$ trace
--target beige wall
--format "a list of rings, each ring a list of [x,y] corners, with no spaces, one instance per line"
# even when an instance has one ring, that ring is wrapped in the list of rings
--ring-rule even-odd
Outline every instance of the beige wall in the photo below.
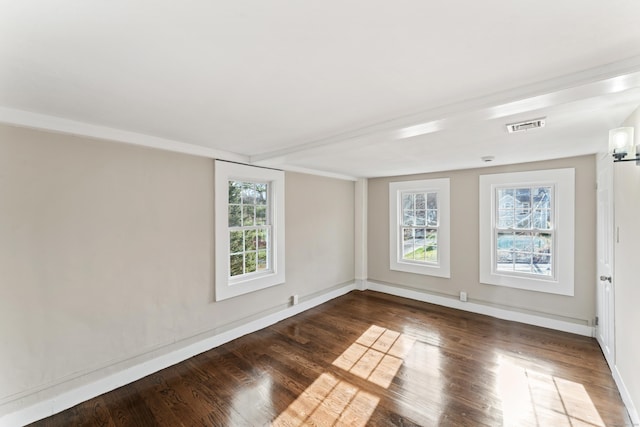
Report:
[[[386,178],[369,179],[368,208],[368,276],[370,280],[408,287],[428,293],[434,293],[457,298],[460,291],[466,291],[470,301],[522,311],[582,324],[590,324],[595,316],[595,214],[596,210],[595,175],[595,156],[585,156],[573,158],[515,165]],[[488,285],[479,283],[479,175],[484,174],[549,169],[574,167],[576,172],[575,273],[575,297],[570,297]],[[393,271],[389,270],[389,183],[395,181],[425,179],[450,178],[451,212],[451,279]]]
[[[640,369],[638,365],[640,358],[640,343],[638,329],[640,325],[640,311],[637,306],[640,301],[640,280],[638,268],[640,261],[640,167],[633,162],[614,164],[614,192],[615,226],[619,228],[619,240],[614,247],[615,328],[615,363],[637,411],[640,410]],[[634,126],[636,132],[640,132],[640,108],[625,121],[624,126]],[[640,143],[640,135],[636,134],[635,141]]]
[[[286,277],[288,284],[294,284],[287,295],[298,293],[302,296],[315,293],[332,285],[354,280],[354,182],[287,172],[286,177]]]
[[[0,414],[88,381],[239,324],[245,320],[286,307],[292,294],[299,294],[302,299],[354,279],[354,183],[293,173],[286,173],[286,284],[220,302],[213,302],[213,160],[125,145],[0,125]]]

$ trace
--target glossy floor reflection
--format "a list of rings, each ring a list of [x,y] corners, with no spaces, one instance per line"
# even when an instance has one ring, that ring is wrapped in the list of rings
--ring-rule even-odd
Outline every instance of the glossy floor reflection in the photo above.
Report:
[[[369,291],[356,291],[271,326],[228,343],[36,423],[42,426],[296,426],[465,426],[552,427],[561,426],[602,427],[631,425],[609,369],[594,339],[496,319]]]
[[[380,399],[373,394],[363,391],[346,381],[337,379],[332,374],[324,373],[296,399],[274,422],[273,426],[299,426],[307,424],[335,426],[366,426]],[[373,324],[346,350],[334,361],[333,365],[383,388],[388,388],[405,358],[416,340],[405,335]]]
[[[273,422],[273,426],[300,426],[304,425],[349,426],[357,427],[366,426],[380,399],[370,393],[364,391],[346,381],[342,381],[330,374],[324,373],[309,387],[280,415]]]
[[[415,342],[415,339],[402,334],[373,324],[346,350],[334,361],[333,365],[384,388],[388,388],[407,355]]]
[[[498,355],[498,372],[496,384],[501,401],[504,421],[504,425],[515,426],[529,425],[544,426],[577,426],[606,427],[598,411],[586,390],[582,384],[519,366],[517,361],[507,356]]]

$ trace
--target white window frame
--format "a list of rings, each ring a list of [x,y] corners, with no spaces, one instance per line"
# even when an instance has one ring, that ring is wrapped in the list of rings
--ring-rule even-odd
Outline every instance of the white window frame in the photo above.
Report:
[[[436,179],[395,182],[389,183],[389,208],[390,224],[389,233],[390,269],[392,270],[446,278],[450,278],[450,180],[446,178]],[[439,218],[437,244],[438,252],[438,262],[427,262],[403,260],[402,255],[403,240],[400,230],[402,226],[402,195],[406,192],[437,192]]]
[[[572,168],[482,175],[479,180],[480,253],[480,283],[570,296],[574,296],[574,250],[575,220],[575,170]],[[498,188],[506,188],[532,187],[535,186],[549,186],[553,188],[552,215],[554,221],[553,230],[553,244],[552,257],[553,275],[547,276],[497,270],[496,225],[497,218],[496,195]]]
[[[215,167],[215,300],[219,301],[280,284],[285,283],[285,200],[285,176],[283,171],[256,167],[247,165],[215,160]],[[271,232],[270,253],[270,268],[265,272],[251,273],[230,277],[230,239],[228,189],[229,181],[234,181],[268,183],[268,202],[269,211],[266,216],[270,219]]]

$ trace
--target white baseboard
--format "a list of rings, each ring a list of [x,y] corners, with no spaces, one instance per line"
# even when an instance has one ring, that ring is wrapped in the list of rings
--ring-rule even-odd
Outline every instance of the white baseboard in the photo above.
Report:
[[[109,375],[101,379],[44,400],[0,417],[0,427],[10,427],[23,426],[65,410],[89,399],[93,398],[185,360],[196,355],[248,334],[269,326],[338,297],[356,289],[356,283],[354,282],[297,304],[280,311],[252,321],[240,326],[181,348],[131,367]]]
[[[367,281],[366,288],[372,290],[393,295],[461,310],[489,316],[505,320],[515,321],[521,323],[548,328],[590,337],[593,337],[595,332],[593,327],[526,313],[518,312],[471,302],[463,302],[456,299],[441,296],[417,291],[405,288]]]
[[[363,291],[367,289],[368,283],[366,279],[356,279],[355,282],[356,289],[359,290]]]
[[[595,336],[595,328],[591,327],[539,316],[507,310],[470,302],[464,302],[451,298],[421,292],[399,287],[364,280],[363,288],[371,290],[406,298],[476,313],[518,322],[591,337]],[[611,367],[613,377],[634,427],[640,425],[640,417],[623,380],[616,366]]]
[[[371,290],[411,299],[527,324],[544,327],[591,337],[594,333],[594,328],[555,319],[493,307],[471,302],[462,302],[455,299],[421,292],[405,288],[359,279],[350,284],[338,288],[295,305],[232,329],[154,358],[134,366],[109,375],[100,379],[0,417],[0,427],[22,426],[47,417],[76,405],[82,402],[132,382],[240,337],[264,328],[354,290]],[[613,375],[634,425],[639,425],[640,421],[634,406],[618,372],[614,368]]]
[[[632,422],[634,426],[640,426],[640,417],[631,398],[630,394],[616,366],[611,368],[614,380],[617,386],[630,417]]]

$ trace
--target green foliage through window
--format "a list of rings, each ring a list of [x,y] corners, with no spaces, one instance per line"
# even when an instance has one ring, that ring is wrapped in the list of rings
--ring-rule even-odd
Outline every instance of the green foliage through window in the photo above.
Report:
[[[271,231],[269,214],[268,183],[229,181],[228,190],[228,211],[230,267],[230,273],[231,277],[268,270],[270,266],[270,235]]]
[[[404,192],[402,195],[402,226],[401,230],[403,238],[402,243],[402,260],[432,263],[438,263],[438,257],[437,252],[438,240],[439,213],[438,206],[438,196],[437,192]]]

